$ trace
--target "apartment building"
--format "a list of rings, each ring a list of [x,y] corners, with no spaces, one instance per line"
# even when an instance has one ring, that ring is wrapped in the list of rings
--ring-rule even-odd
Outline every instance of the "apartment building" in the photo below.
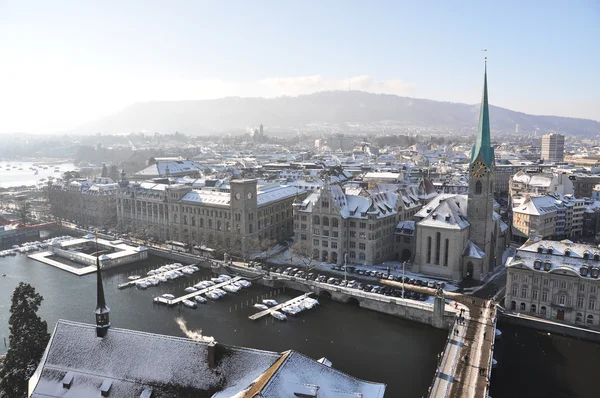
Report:
[[[395,235],[396,227],[400,222],[411,219],[421,206],[415,193],[410,190],[390,189],[389,183],[376,187],[372,191],[360,190],[355,194],[349,194],[338,184],[328,184],[318,191],[310,193],[305,199],[294,204],[294,226],[295,240],[310,245],[313,257],[321,261],[343,265],[346,254],[348,263],[371,265],[394,259],[399,259],[401,254],[396,254]]]
[[[596,246],[545,240],[535,240],[531,239],[519,248],[513,258],[507,265],[506,305],[509,310],[559,322],[600,330],[600,306],[598,302],[598,296],[600,288],[600,252]]]
[[[552,134],[542,135],[541,159],[546,161],[559,162],[564,162],[564,146],[565,136],[561,134],[551,133]]]
[[[64,181],[57,183],[49,183],[48,188],[48,198],[50,205],[50,211],[52,215],[84,226],[107,227],[116,225],[117,220],[116,203],[116,196],[118,191],[119,185],[109,178],[97,178],[93,180],[81,179],[76,179]]]

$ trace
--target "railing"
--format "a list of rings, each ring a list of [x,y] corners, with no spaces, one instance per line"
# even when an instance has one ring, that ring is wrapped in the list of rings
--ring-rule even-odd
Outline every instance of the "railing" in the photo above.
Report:
[[[437,378],[440,371],[440,366],[441,366],[444,355],[447,351],[448,346],[450,342],[453,338],[453,333],[457,325],[458,319],[456,318],[453,323],[450,329],[443,349],[440,356],[438,357],[438,361],[430,387],[428,389],[428,397],[436,396],[436,398],[441,397],[447,397],[452,383],[448,382],[446,388],[446,390],[443,395],[432,395]],[[454,371],[458,362],[456,360],[451,374],[454,374]]]

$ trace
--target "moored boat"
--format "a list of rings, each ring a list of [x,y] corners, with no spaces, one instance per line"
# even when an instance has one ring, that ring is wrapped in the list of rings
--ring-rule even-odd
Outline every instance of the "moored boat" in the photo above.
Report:
[[[253,305],[253,307],[262,311],[266,310],[270,307],[268,307],[266,305],[258,303],[257,303]]]
[[[287,320],[287,316],[284,314],[278,311],[273,311],[272,313],[271,311],[271,316],[272,316],[277,319],[281,321],[285,321]]]
[[[182,300],[183,305],[190,308],[196,308],[197,306],[197,305],[194,301],[183,299],[185,300]]]
[[[195,297],[196,302],[203,304],[207,302],[207,300],[203,297],[199,295]]]
[[[268,305],[266,306],[272,307],[278,305],[277,301],[270,299],[264,299],[266,300],[262,300],[263,304]]]

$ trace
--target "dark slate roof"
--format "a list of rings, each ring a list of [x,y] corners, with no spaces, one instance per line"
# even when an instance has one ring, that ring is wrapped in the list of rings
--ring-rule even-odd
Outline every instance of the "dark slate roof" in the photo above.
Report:
[[[139,397],[145,387],[151,386],[154,390],[153,397],[211,397],[219,391],[228,390],[228,394],[215,396],[229,397],[243,390],[273,364],[282,354],[217,344],[216,350],[216,370],[208,369],[208,343],[194,341],[189,339],[115,328],[111,328],[104,339],[96,337],[95,326],[60,320],[57,325],[41,362],[30,382],[31,397],[78,397],[99,396],[99,388],[105,380],[113,380],[109,397]],[[68,370],[75,373],[71,389],[64,389],[61,381]]]

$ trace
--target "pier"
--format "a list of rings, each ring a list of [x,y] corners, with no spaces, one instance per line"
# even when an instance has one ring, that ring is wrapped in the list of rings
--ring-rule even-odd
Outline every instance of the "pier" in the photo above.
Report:
[[[76,267],[59,262],[49,258],[55,255],[53,252],[47,251],[37,253],[28,255],[28,257],[35,260],[43,263],[72,273],[76,275],[81,276],[96,272],[96,266],[92,265],[83,267]]]
[[[189,293],[183,296],[173,299],[169,299],[162,297],[155,297],[153,302],[165,304],[171,306],[179,303],[184,300],[186,300],[219,288],[225,286],[243,279],[243,278],[239,277],[235,277],[231,279],[231,280],[214,285],[207,288],[202,289],[192,293]]]
[[[262,318],[262,317],[270,314],[274,311],[278,310],[289,305],[291,305],[300,301],[310,296],[312,293],[309,292],[290,300],[272,307],[249,316],[250,321],[251,320],[256,320]]]
[[[195,264],[190,264],[188,265],[184,265],[180,267],[176,268],[153,275],[151,275],[137,279],[129,281],[125,283],[119,284],[118,287],[120,289],[126,288],[140,282],[144,282],[150,279],[155,278],[158,276],[164,275],[164,274],[176,271],[193,266]]]

